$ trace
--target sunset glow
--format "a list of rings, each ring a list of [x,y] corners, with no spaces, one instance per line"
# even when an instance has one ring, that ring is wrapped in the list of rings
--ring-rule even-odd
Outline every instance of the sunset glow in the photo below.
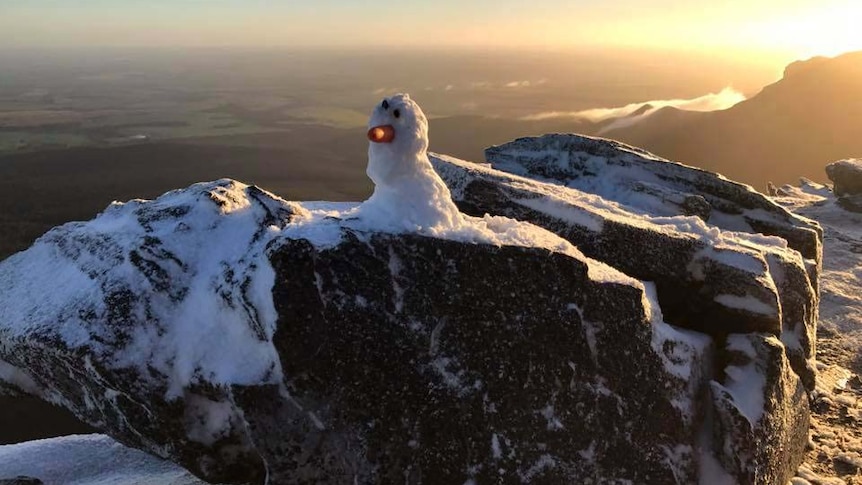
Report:
[[[852,0],[825,6],[815,6],[793,15],[785,16],[779,14],[775,19],[749,26],[749,34],[751,38],[767,45],[781,46],[804,57],[819,55],[832,56],[855,50],[862,50],[862,35],[859,23],[862,18],[862,3],[856,0]]]
[[[706,2],[623,0],[597,3],[582,0],[500,1],[480,0],[467,4],[452,0],[429,2],[409,0],[371,11],[360,2],[329,0],[303,4],[298,2],[172,1],[91,0],[80,2],[62,2],[51,0],[9,0],[0,7],[0,45],[10,47],[57,46],[324,46],[343,47],[374,46],[397,47],[510,47],[575,48],[610,47],[698,50],[737,50],[796,58],[818,55],[831,55],[862,48],[857,22],[862,16],[862,3],[855,0],[779,0]]]

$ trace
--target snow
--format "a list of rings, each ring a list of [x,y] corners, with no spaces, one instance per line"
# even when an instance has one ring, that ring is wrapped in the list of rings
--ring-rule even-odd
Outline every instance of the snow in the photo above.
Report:
[[[755,298],[749,295],[740,296],[729,294],[719,294],[713,300],[729,308],[735,308],[747,311],[753,313],[768,315],[772,315],[776,314],[776,307],[770,306]]]
[[[220,439],[228,436],[232,428],[231,423],[236,417],[237,413],[229,402],[216,402],[201,396],[193,395],[187,395],[185,401],[186,407],[184,411],[186,434],[189,440],[209,446]]]
[[[502,453],[499,440],[497,433],[493,433],[492,436],[491,443],[492,455],[494,459],[498,460],[502,458]]]
[[[297,218],[282,231],[283,238],[310,240],[315,246],[322,248],[332,247],[340,243],[344,227],[356,231],[359,235],[384,232],[393,234],[416,233],[433,237],[476,244],[507,245],[544,248],[569,255],[588,264],[590,278],[600,281],[638,286],[639,282],[600,262],[589,259],[567,241],[552,233],[531,224],[504,217],[486,215],[480,218],[463,215],[453,201],[449,189],[432,167],[427,151],[428,143],[427,119],[419,106],[405,94],[396,94],[377,105],[372,112],[368,126],[392,125],[395,129],[395,139],[390,143],[370,143],[367,173],[375,184],[374,192],[369,199],[358,205],[321,203],[302,204],[302,217]],[[395,119],[393,112],[399,110],[399,117]],[[598,197],[588,196],[598,204]]]
[[[0,446],[0,478],[10,478],[18,476],[27,476],[41,479],[47,485],[206,485],[201,481],[176,465],[151,456],[143,452],[126,447],[103,435],[75,435],[64,437]]]
[[[165,194],[154,201],[115,203],[89,223],[70,223],[47,232],[30,250],[14,255],[0,265],[0,318],[4,339],[54,331],[72,348],[89,347],[98,354],[106,350],[106,345],[90,337],[97,335],[107,342],[122,340],[121,329],[103,325],[110,309],[103,306],[113,292],[149,295],[149,308],[134,307],[132,317],[148,324],[136,325],[127,345],[110,350],[115,367],[154,367],[170,377],[168,396],[178,396],[190,383],[203,379],[215,383],[280,382],[277,354],[269,341],[275,328],[276,314],[269,293],[274,275],[263,254],[267,238],[254,239],[259,229],[260,210],[247,194],[249,187],[236,181],[220,180]],[[230,275],[247,278],[249,302],[234,291],[224,298],[217,296],[224,287],[237,284]],[[137,266],[145,266],[159,260],[159,268],[150,279]],[[180,224],[167,214],[180,210],[187,211]],[[90,311],[103,319],[84,321],[79,315]],[[53,328],[59,316],[62,323],[60,328]],[[50,287],[52,294],[46,299],[45,289]],[[210,196],[216,203],[202,200]]]
[[[542,417],[546,419],[547,425],[547,429],[553,431],[559,431],[564,429],[564,426],[557,416],[555,409],[553,405],[549,403],[546,407],[540,410],[539,413]]]
[[[752,360],[742,365],[729,365],[724,369],[725,375],[724,387],[733,398],[733,402],[737,408],[747,419],[752,426],[756,425],[762,417],[765,403],[764,399],[766,387],[766,377],[764,371],[757,366],[756,353],[748,336],[736,334],[727,337],[727,350],[740,352]],[[774,336],[768,338],[778,345],[782,345]]]
[[[760,227],[782,227],[792,232],[795,240],[803,240],[812,247],[806,249],[806,257],[815,258],[814,238],[816,226],[772,202],[749,186],[732,182],[719,175],[663,159],[645,151],[611,140],[570,134],[550,134],[536,137],[521,138],[502,145],[486,149],[486,157],[493,169],[505,171],[519,178],[526,176],[533,180],[579,192],[592,194],[603,200],[604,205],[599,212],[628,218],[629,223],[668,234],[676,232],[690,235],[710,246],[753,249],[757,252],[786,252],[787,242],[782,238],[757,234]],[[698,216],[678,216],[693,210]],[[562,212],[551,206],[556,216],[562,216]],[[542,202],[530,201],[534,208]],[[480,166],[477,170],[489,170]]]
[[[702,449],[699,458],[700,472],[699,481],[699,485],[739,485],[736,479],[733,478],[724,468],[715,456],[705,448]]]
[[[552,455],[544,454],[534,463],[527,469],[518,471],[520,477],[523,483],[531,483],[534,478],[543,472],[549,469],[553,469],[557,464],[557,460]]]
[[[654,283],[644,281],[644,306],[648,308],[652,332],[651,347],[655,353],[661,359],[666,371],[671,375],[678,377],[688,387],[679,396],[698,396],[698,384],[705,380],[712,366],[711,357],[712,340],[708,335],[701,333],[675,327],[664,322],[657,298],[657,290]],[[687,423],[691,423],[695,416],[696,405],[691,398],[684,397],[673,400],[673,405],[682,413]]]
[[[597,232],[603,231],[603,221],[591,214],[567,203],[552,196],[547,196],[549,197],[517,200],[514,202],[539,212],[553,216],[574,225],[581,226]]]

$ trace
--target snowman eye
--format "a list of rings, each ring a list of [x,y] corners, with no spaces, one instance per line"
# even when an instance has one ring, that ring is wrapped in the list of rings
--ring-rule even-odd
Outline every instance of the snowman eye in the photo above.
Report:
[[[388,100],[383,99],[382,106],[384,110],[388,110],[389,106]]]
[[[394,110],[393,114],[395,118],[399,118],[400,116],[400,112],[397,108],[396,110]]]

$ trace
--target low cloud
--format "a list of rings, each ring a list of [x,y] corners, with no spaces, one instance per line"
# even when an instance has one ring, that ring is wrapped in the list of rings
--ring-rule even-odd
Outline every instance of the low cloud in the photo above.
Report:
[[[605,121],[611,119],[617,119],[612,124],[602,130],[603,132],[634,124],[644,119],[660,109],[666,107],[673,107],[682,110],[704,112],[727,109],[745,100],[745,96],[731,87],[728,87],[717,93],[712,93],[692,99],[653,100],[612,108],[601,108],[570,112],[550,111],[527,116],[522,119],[532,121],[562,118],[570,118],[595,122]],[[636,115],[630,116],[640,109],[649,104],[650,108]]]

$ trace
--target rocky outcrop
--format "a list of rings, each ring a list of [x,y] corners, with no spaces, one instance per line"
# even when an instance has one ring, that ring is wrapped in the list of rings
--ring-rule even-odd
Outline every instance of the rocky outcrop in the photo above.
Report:
[[[698,474],[699,401],[710,365],[709,339],[665,325],[656,302],[643,284],[580,254],[564,241],[536,227],[499,219],[473,220],[474,227],[498,227],[500,242],[512,228],[518,244],[484,243],[457,235],[431,237],[370,230],[364,221],[282,201],[258,189],[226,180],[168,194],[155,201],[115,205],[92,222],[67,224],[45,235],[34,247],[0,264],[0,351],[6,383],[72,410],[77,416],[120,441],[178,463],[208,481],[223,483],[275,483],[487,482],[585,483],[626,480],[650,483],[692,482]]]
[[[822,257],[822,230],[817,223],[794,214],[746,185],[730,181],[718,174],[662,159],[646,151],[611,140],[574,135],[553,134],[521,139],[486,149],[486,158],[493,168],[586,193],[598,195],[605,201],[616,202],[628,220],[638,215],[664,228],[656,232],[688,234],[726,253],[759,252],[769,267],[766,278],[774,281],[780,306],[780,336],[788,351],[788,356],[809,390],[814,389],[814,363],[819,279]],[[688,278],[677,279],[681,265],[691,271],[685,251],[674,250],[667,265],[678,271],[663,269],[650,273],[629,270],[625,265],[624,259],[667,259],[653,253],[656,246],[668,244],[668,238],[654,239],[656,231],[651,231],[653,240],[627,237],[624,241],[640,241],[635,244],[617,243],[627,251],[607,257],[599,253],[606,250],[581,247],[585,253],[638,278],[658,282],[674,279],[678,284],[659,284],[659,298],[668,321],[678,325],[700,329],[696,322],[710,318],[699,315],[687,319],[676,315],[668,301],[676,297],[698,302],[694,305],[708,309],[693,293],[703,295],[705,290]],[[725,318],[723,326],[731,333],[744,320],[751,322],[760,320],[749,316],[732,323]],[[754,295],[751,291],[740,286],[733,296]],[[701,219],[704,223],[690,222],[678,216],[693,216]],[[722,279],[711,276],[707,280],[720,287]],[[781,238],[777,242],[764,239],[763,235]],[[739,306],[741,301],[734,299],[730,306]],[[726,278],[732,287],[740,284]],[[611,245],[599,240],[597,246]],[[750,323],[747,331],[756,330]]]
[[[845,159],[828,164],[825,169],[828,176],[834,183],[832,191],[837,198],[837,204],[845,210],[858,213],[862,213],[862,160],[858,159]]]
[[[467,213],[504,215],[536,223],[566,238],[586,254],[643,280],[655,282],[659,302],[667,322],[711,335],[719,345],[716,351],[718,366],[711,388],[712,410],[708,413],[715,424],[715,449],[723,467],[738,483],[784,483],[802,461],[808,426],[807,391],[815,389],[815,348],[822,232],[818,224],[792,214],[746,186],[727,181],[718,175],[662,160],[646,152],[611,141],[571,135],[548,135],[539,138],[523,139],[485,151],[491,164],[475,164],[436,154],[431,161],[450,187],[460,208]],[[723,348],[721,342],[763,338],[764,333],[773,335],[766,341],[749,345],[759,350],[740,365],[740,353]],[[728,394],[725,385],[738,388],[742,373],[764,381],[762,386]],[[760,409],[754,417],[740,413],[755,395]]]
[[[495,169],[560,184],[616,202],[633,212],[655,216],[697,215],[712,226],[720,229],[779,236],[806,258],[819,262],[822,254],[822,232],[817,224],[794,215],[746,185],[734,182],[714,173],[662,159],[646,151],[611,140],[576,135],[550,134],[538,137],[521,138],[505,144],[486,149],[486,159]]]
[[[828,177],[834,183],[833,190],[836,196],[840,197],[845,196],[850,196],[862,194],[862,160],[858,159],[845,159],[828,164],[825,169]]]
[[[615,177],[608,173],[608,180],[589,182],[601,196],[558,184],[534,180],[445,156],[432,156],[435,168],[448,183],[460,208],[467,213],[503,215],[532,222],[556,233],[573,243],[586,254],[639,279],[655,283],[658,297],[666,322],[721,338],[730,333],[767,332],[782,339],[794,368],[810,391],[814,386],[814,354],[818,302],[817,295],[818,263],[787,247],[788,243],[783,239],[744,232],[722,230],[695,216],[681,216],[672,212],[682,209],[667,197],[672,189],[664,189],[665,197],[656,200],[654,193],[632,192],[627,179],[649,180],[651,175],[642,168],[631,170],[644,173]],[[738,213],[736,221],[728,214],[712,208],[713,215],[726,226],[742,227],[755,217],[766,218],[761,209],[753,217]],[[819,226],[795,216],[789,218],[800,227],[779,227],[775,232],[818,235]],[[784,216],[788,213],[760,195],[759,204],[771,206],[772,213]],[[547,175],[557,169],[540,170],[540,162],[524,162],[535,171]],[[679,165],[676,180],[684,179],[684,166]],[[714,193],[731,193],[732,189],[713,188]],[[546,163],[555,163],[548,152],[542,154]],[[613,195],[627,204],[607,200]],[[820,247],[818,238],[816,242],[801,247]],[[712,174],[714,184],[722,180]],[[571,160],[573,155],[559,155]],[[813,254],[819,258],[819,249]]]
[[[93,221],[56,227],[27,250],[0,263],[0,379],[6,389],[37,396],[73,411],[79,418],[125,444],[173,461],[207,481],[222,483],[416,483],[708,483],[715,473],[740,483],[785,483],[801,460],[807,432],[806,386],[811,385],[820,250],[819,227],[775,207],[745,187],[680,166],[666,170],[661,160],[623,164],[628,154],[591,155],[590,165],[610,172],[599,178],[587,168],[569,180],[552,180],[553,170],[530,165],[522,145],[520,155],[505,163],[531,178],[441,156],[432,159],[462,211],[476,215],[445,231],[419,233],[378,226],[350,206],[286,202],[262,190],[229,180],[197,185],[153,200],[115,204]],[[581,156],[549,145],[543,157],[561,167]]]

